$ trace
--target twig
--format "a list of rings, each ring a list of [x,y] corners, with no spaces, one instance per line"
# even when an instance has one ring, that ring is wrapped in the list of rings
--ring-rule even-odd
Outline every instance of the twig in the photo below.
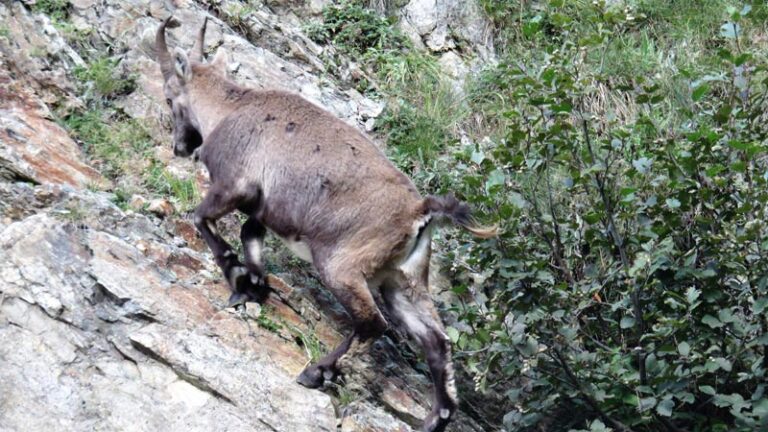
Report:
[[[561,353],[558,349],[554,348],[553,349],[556,359],[572,384],[577,390],[588,405],[602,418],[614,428],[620,431],[626,432],[630,432],[633,430],[621,422],[611,417],[602,409],[600,407],[596,400],[583,389],[581,383],[571,370]]]

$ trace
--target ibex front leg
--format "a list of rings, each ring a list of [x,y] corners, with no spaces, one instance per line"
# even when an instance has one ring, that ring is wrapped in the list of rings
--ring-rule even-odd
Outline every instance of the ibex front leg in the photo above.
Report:
[[[243,298],[243,302],[248,300],[258,302],[265,300],[270,291],[269,287],[266,283],[266,277],[263,260],[262,252],[264,245],[264,240],[266,233],[266,229],[255,216],[250,216],[241,228],[240,236],[244,251],[245,265],[249,271],[251,284],[256,290],[250,290],[243,293],[237,293],[232,296],[238,295]],[[232,299],[229,303],[233,303]]]
[[[238,259],[237,255],[229,244],[221,237],[216,227],[216,221],[232,211],[238,206],[240,198],[229,190],[213,185],[201,204],[196,208],[194,222],[201,235],[211,250],[216,262],[222,270],[232,292],[228,303],[228,307],[244,305],[247,300],[253,300],[257,301],[263,298],[262,290],[252,282],[248,270]]]

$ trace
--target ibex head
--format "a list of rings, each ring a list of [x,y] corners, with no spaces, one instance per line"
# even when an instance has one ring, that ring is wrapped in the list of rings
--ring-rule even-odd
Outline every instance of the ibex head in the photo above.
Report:
[[[221,49],[210,64],[204,63],[204,39],[207,22],[207,17],[201,28],[196,41],[189,55],[177,47],[170,53],[166,44],[165,33],[166,27],[177,27],[180,23],[169,16],[159,27],[156,34],[156,42],[157,60],[160,66],[164,80],[164,93],[173,117],[173,128],[174,154],[178,156],[189,156],[199,147],[203,144],[203,132],[201,128],[201,107],[194,103],[194,93],[201,94],[213,75],[225,74],[226,56]]]

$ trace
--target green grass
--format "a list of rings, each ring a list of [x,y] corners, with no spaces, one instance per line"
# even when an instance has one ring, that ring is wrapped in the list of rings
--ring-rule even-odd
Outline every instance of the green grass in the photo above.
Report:
[[[94,164],[101,168],[102,173],[108,177],[114,179],[132,173],[137,166],[137,158],[145,157],[153,146],[153,142],[147,131],[139,121],[132,119],[128,119],[106,110],[93,109],[71,115],[64,120],[65,125],[82,144],[84,150]]]
[[[325,353],[325,349],[323,344],[316,335],[312,331],[305,332],[298,328],[288,325],[289,329],[294,336],[297,343],[305,350],[309,362],[314,363],[321,359]]]
[[[154,142],[145,127],[137,120],[126,118],[108,110],[92,109],[84,112],[73,114],[64,120],[65,125],[80,142],[91,163],[98,167],[102,174],[115,182],[115,203],[122,208],[126,208],[131,195],[137,193],[168,197],[173,203],[176,210],[181,213],[191,211],[200,200],[200,193],[193,178],[181,178],[169,172],[153,157]]]
[[[265,306],[263,306],[260,311],[259,315],[256,319],[257,325],[262,328],[269,332],[279,334],[281,329],[283,328],[283,325],[275,321],[269,316],[272,311],[272,308]]]
[[[160,195],[169,197],[174,204],[174,208],[181,213],[185,213],[192,210],[200,200],[200,193],[193,178],[180,178],[170,173],[159,162],[153,161],[144,173],[144,183],[147,189]]]

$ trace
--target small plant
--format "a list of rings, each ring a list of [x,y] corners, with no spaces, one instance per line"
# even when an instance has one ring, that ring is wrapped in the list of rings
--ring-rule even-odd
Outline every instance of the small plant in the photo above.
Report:
[[[87,111],[71,115],[64,120],[65,125],[82,144],[85,151],[93,161],[102,168],[102,173],[110,178],[115,179],[132,171],[143,158],[137,158],[137,156],[144,156],[152,146],[152,141],[146,130],[138,121],[131,119],[126,119],[118,115],[96,109],[92,109]]]
[[[387,142],[393,157],[401,168],[408,172],[412,172],[415,163],[422,165],[427,161],[433,158],[443,149],[448,137],[447,133],[441,126],[432,121],[432,119],[408,105],[402,105],[389,108],[378,120],[377,126],[387,131]]]
[[[269,314],[272,312],[272,308],[265,306],[262,307],[258,316],[256,319],[258,326],[272,333],[279,334],[283,327],[280,323],[277,322],[270,318]]]
[[[144,174],[144,185],[151,191],[163,196],[169,196],[174,203],[174,206],[179,212],[184,213],[193,209],[200,198],[200,194],[193,178],[180,178],[170,173],[158,161],[152,161]]]
[[[407,39],[396,29],[391,21],[380,16],[374,11],[365,7],[362,1],[356,0],[346,0],[337,5],[328,5],[322,10],[323,22],[311,24],[305,28],[309,37],[320,43],[330,43],[349,54],[358,55],[364,54],[371,49],[383,50],[396,49],[407,45]]]
[[[79,28],[67,21],[59,21],[54,23],[54,25],[61,33],[68,43],[76,49],[81,50],[88,46],[89,39],[93,33],[92,28]]]
[[[297,343],[306,351],[309,363],[315,363],[323,357],[325,349],[322,343],[314,333],[310,332],[304,332],[293,326],[289,326],[289,330],[293,333]]]
[[[69,2],[66,0],[37,0],[31,4],[32,11],[43,13],[49,16],[53,21],[63,21],[67,19],[69,15]]]
[[[345,385],[344,381],[339,383],[340,384],[332,383],[329,384],[331,388],[334,392],[338,403],[338,408],[343,408],[348,406],[352,404],[357,401],[364,399],[364,397],[353,388],[349,386]]]
[[[124,211],[128,210],[130,207],[130,200],[132,193],[124,187],[118,187],[113,191],[114,197],[110,200],[119,208]]]
[[[71,201],[72,202],[67,202],[64,208],[60,208],[53,211],[52,213],[61,220],[74,225],[78,226],[87,219],[88,214],[82,203]]]
[[[248,24],[248,18],[253,14],[255,10],[253,6],[249,4],[233,3],[227,5],[225,12],[228,23],[234,28],[238,30],[242,33],[247,34],[250,32]]]
[[[79,67],[74,70],[75,77],[84,85],[91,86],[96,93],[95,97],[99,97],[108,99],[113,98],[119,95],[129,93],[135,89],[135,77],[131,76],[126,77],[122,76],[117,70],[118,60],[110,57],[100,57],[91,62],[87,67]]]

